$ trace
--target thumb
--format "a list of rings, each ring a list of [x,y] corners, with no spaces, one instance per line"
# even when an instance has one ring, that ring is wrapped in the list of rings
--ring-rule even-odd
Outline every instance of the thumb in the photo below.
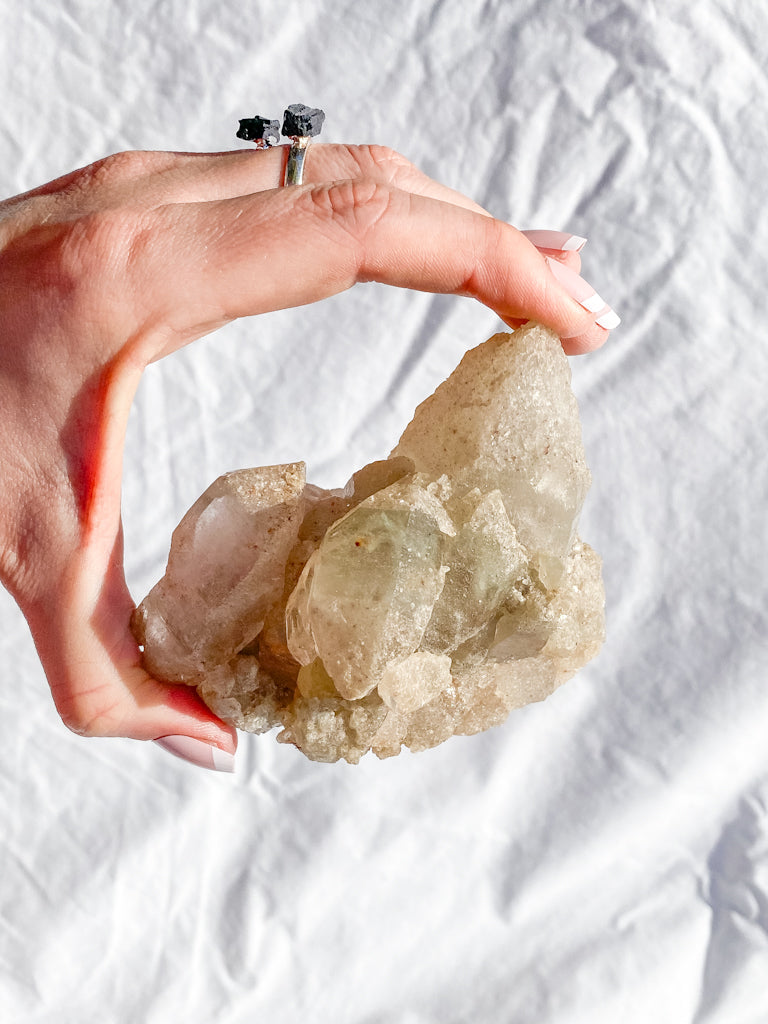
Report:
[[[142,666],[140,649],[129,628],[134,606],[124,578],[120,501],[123,448],[127,418],[141,367],[116,363],[100,372],[92,386],[81,388],[71,406],[67,421],[58,435],[60,447],[40,452],[39,461],[53,464],[47,478],[57,481],[54,489],[30,486],[24,507],[33,528],[17,532],[32,539],[15,560],[24,567],[21,583],[10,588],[28,622],[57,707],[66,726],[83,736],[119,736],[147,740],[175,737],[176,753],[183,743],[187,758],[212,768],[235,753],[237,733],[214,715],[192,689],[180,684],[168,685],[150,676]],[[173,750],[173,742],[166,740],[163,745]]]
[[[134,605],[124,578],[122,555],[122,533],[119,529],[106,565],[94,565],[94,548],[78,551],[69,562],[58,586],[51,587],[43,606],[25,613],[61,718],[72,731],[84,736],[120,736],[144,740],[160,740],[163,747],[204,767],[230,770],[236,744],[236,732],[217,718],[189,686],[162,683],[143,670],[140,650],[128,626]]]

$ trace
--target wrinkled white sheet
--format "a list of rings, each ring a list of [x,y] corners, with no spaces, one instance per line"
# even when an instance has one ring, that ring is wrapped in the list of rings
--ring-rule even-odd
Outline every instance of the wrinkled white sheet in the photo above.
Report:
[[[149,743],[78,739],[59,723],[23,620],[7,594],[0,593],[0,1020],[13,1024],[309,1022],[319,1024],[762,1024],[768,1020],[767,438],[768,12],[764,0],[566,0],[263,1],[241,5],[226,0],[0,0],[0,183],[9,196],[120,148],[212,150],[234,147],[237,118],[300,101],[326,108],[325,140],[384,142],[521,227],[565,227],[589,237],[583,271],[625,320],[603,351],[571,362],[594,480],[581,531],[604,557],[609,641],[596,661],[549,700],[513,714],[505,727],[422,754],[352,767],[314,764],[268,737],[242,737],[235,777],[196,771]],[[313,481],[332,486],[391,447],[414,407],[470,348],[498,328],[494,314],[467,300],[399,292],[370,284],[321,304],[236,324],[147,371],[132,414],[126,455],[124,508],[129,583],[138,600],[162,573],[172,527],[207,484],[226,469],[305,458]]]

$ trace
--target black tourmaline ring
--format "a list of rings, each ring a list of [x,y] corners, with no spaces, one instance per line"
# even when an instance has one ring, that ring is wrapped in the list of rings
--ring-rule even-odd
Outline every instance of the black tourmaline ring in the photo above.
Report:
[[[320,134],[325,117],[323,110],[308,107],[302,104],[293,104],[284,111],[282,135],[290,139],[291,143],[283,185],[302,184],[305,157],[307,148],[312,138]],[[281,131],[279,121],[257,116],[239,120],[239,128],[236,134],[238,138],[254,142],[257,148],[265,149],[279,142]]]
[[[301,184],[303,180],[304,163],[307,148],[312,138],[320,134],[325,117],[324,111],[316,108],[310,108],[302,104],[293,104],[284,111],[282,134],[292,140],[285,172],[284,185]]]

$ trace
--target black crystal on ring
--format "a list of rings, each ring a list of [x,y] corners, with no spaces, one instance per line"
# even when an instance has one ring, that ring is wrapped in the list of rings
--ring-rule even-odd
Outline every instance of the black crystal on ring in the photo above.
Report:
[[[290,138],[301,137],[313,137],[320,134],[325,117],[324,111],[316,108],[311,108],[302,104],[291,104],[284,112],[282,131],[283,135]]]
[[[248,141],[262,141],[267,145],[276,145],[280,139],[280,126],[279,121],[266,118],[257,115],[253,117],[239,120],[239,128],[236,134],[238,138]]]

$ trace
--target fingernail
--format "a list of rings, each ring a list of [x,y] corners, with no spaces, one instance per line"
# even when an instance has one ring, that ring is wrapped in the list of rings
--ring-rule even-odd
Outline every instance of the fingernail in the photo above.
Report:
[[[596,313],[604,309],[607,304],[586,280],[570,268],[559,262],[544,255],[545,260],[556,278],[570,295],[584,308],[592,313]]]
[[[163,749],[174,755],[199,767],[222,772],[234,772],[235,767],[233,755],[203,741],[186,736],[164,736],[153,741]]]
[[[596,318],[595,323],[607,330],[611,330],[618,326],[621,322],[621,318],[616,314],[614,310],[609,307],[601,317]]]
[[[578,235],[553,230],[538,229],[534,230],[527,230],[522,232],[536,247],[551,250],[580,252],[587,243],[587,239]]]

